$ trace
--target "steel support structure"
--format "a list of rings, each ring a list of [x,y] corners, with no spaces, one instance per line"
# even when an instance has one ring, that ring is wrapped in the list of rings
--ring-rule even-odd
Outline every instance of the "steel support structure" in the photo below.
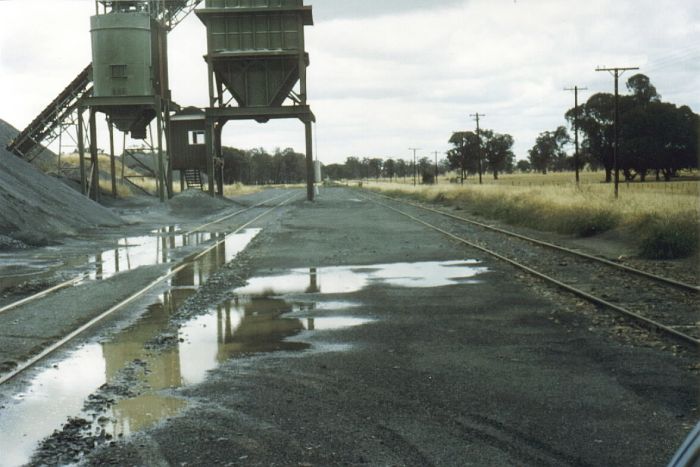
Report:
[[[173,195],[172,176],[167,176],[170,171],[170,161],[165,150],[164,142],[169,140],[170,123],[169,114],[172,103],[158,96],[142,97],[105,98],[93,97],[83,99],[78,112],[78,148],[80,156],[81,192],[90,196],[93,200],[98,201],[100,196],[99,183],[99,164],[97,146],[96,113],[106,113],[110,139],[110,173],[112,184],[112,193],[116,198],[116,167],[114,151],[113,125],[109,118],[110,112],[117,108],[134,106],[153,111],[155,114],[157,133],[156,137],[157,143],[155,150],[157,154],[157,162],[156,181],[158,195],[162,203]],[[85,150],[84,133],[82,129],[82,115],[85,110],[89,110],[90,155],[91,159],[90,178],[89,185],[85,162]]]
[[[307,184],[307,199],[313,202],[315,195],[314,185],[313,130],[312,125],[316,118],[308,105],[299,105],[295,106],[243,108],[239,107],[218,107],[205,109],[205,140],[207,155],[207,165],[208,191],[211,196],[223,196],[222,148],[221,135],[225,124],[230,121],[270,119],[298,119],[305,125],[305,133]],[[215,182],[219,187],[215,189]]]

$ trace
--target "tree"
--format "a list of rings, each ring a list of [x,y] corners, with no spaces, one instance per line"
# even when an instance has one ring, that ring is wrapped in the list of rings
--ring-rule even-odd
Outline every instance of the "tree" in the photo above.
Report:
[[[482,145],[487,169],[493,172],[494,177],[497,181],[499,172],[503,172],[512,171],[513,163],[515,156],[511,149],[515,141],[512,136],[508,134],[501,134],[495,133],[487,129],[482,135]]]
[[[551,132],[547,131],[539,134],[535,144],[529,151],[529,161],[533,169],[546,174],[549,169],[556,169],[561,166],[561,161],[566,159],[566,154],[564,147],[570,140],[567,132],[565,126],[559,126],[555,131]]]
[[[636,74],[629,78],[626,84],[627,89],[631,92],[634,100],[639,104],[645,105],[654,102],[661,102],[661,97],[657,92],[656,88],[652,85],[649,78],[643,74]]]
[[[578,120],[579,128],[583,135],[583,141],[582,146],[587,154],[605,169],[606,175],[606,182],[612,182],[614,127],[614,95],[606,93],[598,93],[591,96],[586,103],[581,106]],[[572,123],[575,117],[575,109],[570,109],[566,114],[567,119]]]
[[[673,104],[656,101],[638,105],[626,113],[622,131],[621,153],[623,154],[621,165],[627,179],[631,179],[638,175],[643,182],[649,170],[654,170],[657,174],[662,173],[667,182],[681,169],[698,167],[698,128],[700,124],[700,117],[687,106],[679,107]]]
[[[527,160],[519,160],[516,164],[515,166],[516,170],[517,170],[522,173],[528,173],[532,170],[532,166],[530,162]]]
[[[405,160],[403,159],[397,159],[396,164],[396,176],[400,178],[403,178],[405,183],[408,172],[408,166]]]
[[[368,160],[368,172],[367,177],[373,177],[377,179],[377,180],[381,177],[383,165],[383,160],[380,158],[372,158]]]
[[[468,173],[476,173],[478,170],[479,144],[479,139],[475,132],[469,131],[464,132],[454,132],[448,142],[454,147],[447,152],[447,157],[451,170],[458,170],[460,173],[460,177],[463,181],[466,177]]]
[[[362,176],[362,164],[359,159],[360,158],[354,157],[348,157],[345,163],[346,171],[346,175],[348,179],[360,179]]]
[[[392,159],[390,158],[384,162],[383,168],[383,172],[385,177],[389,178],[390,181],[393,181],[393,179],[396,174],[396,162]]]

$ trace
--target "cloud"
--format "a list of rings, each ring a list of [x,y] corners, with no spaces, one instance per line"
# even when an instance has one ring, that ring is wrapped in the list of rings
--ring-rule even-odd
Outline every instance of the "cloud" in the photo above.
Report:
[[[515,154],[524,158],[540,132],[565,124],[564,113],[573,106],[573,96],[562,89],[576,84],[590,89],[583,99],[596,92],[612,92],[613,80],[607,73],[595,73],[596,65],[640,66],[666,100],[700,110],[700,96],[694,87],[700,70],[700,1],[676,0],[670,9],[653,0],[591,0],[584,2],[563,2],[559,0],[315,0],[314,5],[316,25],[307,29],[307,46],[311,59],[309,74],[310,103],[318,119],[318,150],[324,162],[338,162],[350,155],[410,156],[407,147],[422,147],[426,153],[436,150],[444,152],[451,132],[474,127],[468,114],[485,112],[484,127],[516,137]],[[0,117],[20,126],[27,123],[90,61],[89,26],[92,2],[34,0],[30,9],[24,1],[0,2],[0,15],[6,20],[0,34]],[[206,67],[202,58],[207,48],[204,28],[198,19],[192,15],[170,35],[170,75],[174,99],[180,104],[205,106],[208,102]],[[254,123],[229,123],[224,134],[225,144],[245,148],[290,146],[302,152],[305,144],[301,123],[293,121],[282,121],[261,125]]]

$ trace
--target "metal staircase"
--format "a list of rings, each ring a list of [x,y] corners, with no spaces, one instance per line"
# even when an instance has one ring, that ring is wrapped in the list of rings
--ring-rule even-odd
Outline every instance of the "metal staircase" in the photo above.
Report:
[[[183,171],[186,184],[187,184],[187,189],[195,189],[203,190],[203,184],[202,180],[201,171],[197,169],[190,169]]]
[[[66,128],[76,125],[77,120],[76,116],[82,98],[90,96],[92,89],[92,64],[90,64],[9,144],[6,148],[16,155],[30,162],[38,156],[49,145],[59,138]],[[203,0],[150,0],[155,18],[167,24],[169,31],[182,22]]]

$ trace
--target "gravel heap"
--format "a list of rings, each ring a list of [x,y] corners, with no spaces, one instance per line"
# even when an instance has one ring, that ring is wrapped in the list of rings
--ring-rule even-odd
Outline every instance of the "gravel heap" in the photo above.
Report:
[[[215,197],[213,198],[201,190],[191,189],[178,194],[166,202],[171,212],[181,215],[201,215],[205,213],[221,210],[232,206],[233,202],[226,199]]]
[[[121,224],[121,219],[106,208],[85,197],[57,179],[46,175],[6,150],[6,146],[18,131],[0,119],[0,197],[0,234],[5,238],[9,237],[30,245],[42,245],[53,242],[57,237],[72,235],[81,230],[100,225],[113,226]],[[3,241],[0,245],[11,245],[11,242]]]

